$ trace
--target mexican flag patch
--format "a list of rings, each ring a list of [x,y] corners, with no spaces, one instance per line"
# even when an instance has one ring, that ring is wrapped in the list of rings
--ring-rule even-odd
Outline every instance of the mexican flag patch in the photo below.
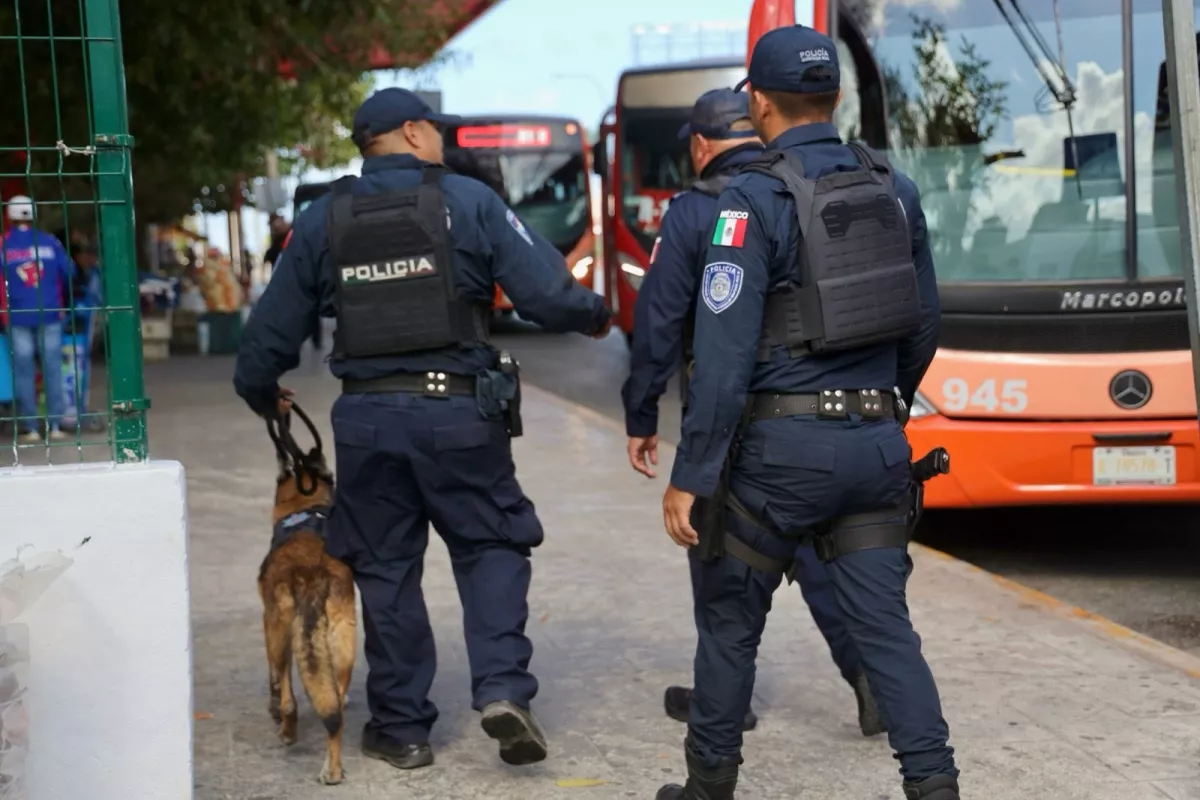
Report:
[[[731,210],[726,209],[720,212],[718,220],[711,243],[715,246],[734,247],[739,248],[743,246],[749,215],[747,211]]]

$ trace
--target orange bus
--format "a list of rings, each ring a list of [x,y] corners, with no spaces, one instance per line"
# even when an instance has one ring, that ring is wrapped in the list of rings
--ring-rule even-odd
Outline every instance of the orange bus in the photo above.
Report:
[[[479,180],[492,188],[507,202],[524,224],[541,235],[563,254],[574,277],[589,288],[593,288],[594,238],[587,154],[588,148],[585,132],[577,121],[561,117],[493,115],[466,117],[460,125],[447,128],[445,134],[444,161],[453,171]],[[512,313],[512,303],[497,285],[495,308],[502,313]]]
[[[746,73],[742,59],[719,59],[626,70],[619,78],[616,103],[606,116],[593,152],[593,163],[603,182],[603,252],[607,300],[615,315],[614,325],[622,330],[628,340],[632,333],[634,306],[663,217],[672,197],[687,188],[696,177],[691,166],[688,141],[678,139],[678,132],[689,116],[696,99],[710,88],[735,85]]]
[[[1165,81],[1162,3],[1158,0],[919,0],[883,4],[871,0],[828,0],[814,22],[835,35],[841,57],[844,96],[838,122],[844,138],[862,138],[917,181],[939,279],[943,315],[939,351],[920,388],[908,431],[915,453],[943,445],[952,453],[953,473],[928,485],[925,501],[931,508],[1126,502],[1193,502],[1200,498],[1197,420],[1181,266],[1176,187]]]

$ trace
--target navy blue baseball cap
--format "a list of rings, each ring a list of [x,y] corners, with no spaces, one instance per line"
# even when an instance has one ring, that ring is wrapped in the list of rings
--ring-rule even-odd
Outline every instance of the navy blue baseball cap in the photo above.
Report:
[[[694,104],[689,121],[682,126],[678,134],[680,139],[687,138],[694,133],[709,139],[729,139],[753,137],[757,135],[754,130],[738,131],[732,130],[732,125],[740,120],[746,120],[750,118],[748,98],[746,94],[726,88],[717,88],[704,93]]]
[[[461,122],[461,117],[436,113],[420,96],[411,91],[392,86],[374,93],[364,101],[354,115],[352,137],[356,143],[363,143],[371,138],[399,128],[406,122],[423,120],[440,125],[453,125]]]
[[[754,48],[747,77],[734,88],[740,92],[748,82],[754,89],[795,93],[821,93],[839,90],[840,84],[840,70],[836,46],[830,38],[812,28],[797,25],[772,30],[761,37]],[[828,72],[819,79],[805,74],[814,67],[824,67]]]

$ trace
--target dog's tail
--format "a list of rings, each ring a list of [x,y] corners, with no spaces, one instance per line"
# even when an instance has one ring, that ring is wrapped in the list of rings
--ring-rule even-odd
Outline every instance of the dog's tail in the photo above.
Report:
[[[331,737],[341,730],[343,701],[340,694],[330,643],[330,623],[325,606],[331,589],[329,575],[320,570],[305,570],[295,575],[293,587],[296,610],[292,628],[293,645],[298,671],[307,696]]]

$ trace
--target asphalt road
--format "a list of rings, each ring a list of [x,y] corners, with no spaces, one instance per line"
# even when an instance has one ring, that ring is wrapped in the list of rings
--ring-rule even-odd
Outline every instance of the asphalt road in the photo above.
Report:
[[[1150,507],[1055,508],[928,513],[919,541],[1184,650],[1200,655],[1200,510]],[[616,332],[601,342],[574,335],[548,335],[518,320],[499,324],[497,342],[520,360],[524,380],[621,422],[620,388],[628,369],[628,354],[623,336]],[[659,433],[666,441],[676,441],[680,422],[678,388],[673,383],[662,401]],[[660,479],[669,470],[670,464],[660,464]]]

